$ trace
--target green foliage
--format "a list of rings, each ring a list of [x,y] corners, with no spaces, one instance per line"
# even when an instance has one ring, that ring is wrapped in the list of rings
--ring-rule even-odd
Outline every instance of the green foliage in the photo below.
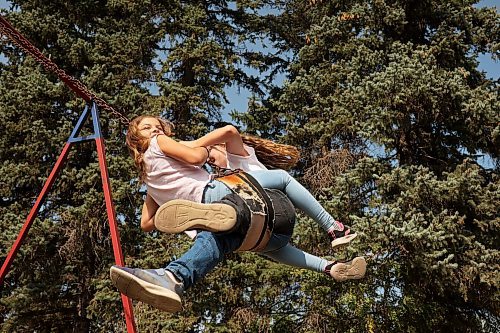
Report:
[[[73,146],[63,170],[62,170],[13,264],[2,291],[2,330],[11,332],[46,331],[116,331],[123,319],[118,311],[110,311],[110,305],[120,306],[114,299],[117,293],[108,281],[108,269],[113,260],[111,244],[95,146],[91,142]],[[149,74],[154,54],[155,37],[151,32],[151,25],[138,19],[144,9],[138,7],[129,21],[123,10],[107,8],[102,2],[79,1],[73,2],[58,1],[42,6],[36,1],[18,1],[17,10],[8,13],[7,19],[39,48],[69,74],[77,77],[120,110],[139,110],[148,100],[147,90],[139,85]],[[80,114],[83,110],[83,102],[67,89],[54,75],[43,72],[31,57],[24,55],[3,39],[2,50],[8,60],[0,69],[0,115],[1,119],[2,199],[0,224],[2,229],[1,246],[2,257],[9,250]],[[104,113],[101,117],[102,128],[107,141],[107,161],[112,181],[115,205],[120,220],[127,221],[121,227],[122,244],[126,254],[133,255],[140,249],[135,242],[141,239],[137,223],[137,208],[140,204],[136,186],[129,181],[136,176],[123,145],[123,126]]]
[[[347,249],[346,256],[365,255],[369,264],[366,279],[338,284],[324,275],[280,265],[253,253],[234,253],[183,297],[184,309],[180,314],[167,314],[134,301],[136,322],[140,332],[495,332],[500,325],[499,260],[498,243],[500,185],[498,163],[500,141],[498,83],[487,79],[478,69],[477,55],[486,51],[499,59],[499,16],[494,10],[473,8],[474,1],[394,1],[256,0],[236,1],[52,1],[16,0],[14,10],[5,12],[7,18],[17,29],[69,74],[76,77],[129,118],[139,114],[161,114],[176,122],[176,135],[181,138],[198,137],[220,120],[220,111],[226,100],[225,87],[236,86],[248,89],[254,94],[245,112],[232,114],[249,132],[298,146],[304,154],[294,173],[300,177],[338,151],[347,151],[355,157],[340,170],[331,170],[335,177],[313,188],[328,211],[359,232],[358,240]],[[0,326],[4,332],[62,331],[87,332],[125,332],[120,295],[108,279],[108,269],[114,262],[94,143],[75,144],[65,165],[14,262],[1,291]],[[0,51],[8,60],[0,65],[0,231],[0,256],[5,257],[85,104],[49,73],[2,38]],[[190,248],[188,237],[141,233],[138,225],[142,195],[135,171],[124,146],[124,127],[110,114],[103,112],[101,118],[112,189],[126,264],[133,267],[158,268]],[[341,259],[345,254],[330,252],[326,235],[308,218],[300,216],[291,242],[308,252],[332,259]],[[476,161],[484,153],[495,168],[482,166]],[[274,76],[282,71],[288,75],[283,84],[273,83]]]
[[[362,233],[364,241],[357,248],[370,255],[374,274],[382,279],[371,287],[381,288],[374,294],[384,293],[380,306],[402,311],[396,318],[374,318],[376,327],[388,329],[404,318],[412,322],[415,331],[438,331],[454,325],[456,330],[466,331],[472,327],[480,327],[485,323],[497,323],[494,317],[498,312],[499,287],[498,242],[499,212],[496,204],[500,192],[498,175],[489,180],[478,165],[466,161],[451,172],[439,178],[427,168],[420,166],[395,168],[387,172],[379,172],[384,169],[376,166],[376,160],[362,160],[358,166],[339,180],[336,197],[349,196],[352,179],[365,181],[376,185],[376,192],[368,198],[368,210],[351,216],[353,223]],[[435,311],[441,318],[430,322],[424,318]],[[340,201],[334,201],[336,206],[342,205]]]
[[[333,153],[348,149],[356,162],[334,179],[327,179],[312,190],[323,195],[324,204],[333,214],[357,230],[362,237],[352,250],[364,254],[370,259],[368,276],[354,288],[366,297],[358,303],[362,309],[358,312],[348,306],[343,293],[328,311],[340,311],[356,324],[344,328],[338,319],[330,325],[341,331],[464,331],[494,332],[499,325],[498,258],[498,152],[499,112],[498,83],[487,79],[477,68],[477,54],[488,51],[498,60],[499,15],[493,10],[473,8],[473,2],[435,1],[288,1],[283,4],[286,10],[278,19],[290,29],[279,27],[275,30],[293,53],[288,80],[268,98],[244,114],[237,115],[254,133],[286,133],[284,141],[302,148],[302,160],[295,173],[309,177],[308,170],[321,170],[327,174],[338,174],[336,165],[325,164]],[[303,231],[299,225],[294,233],[300,234],[300,247],[321,255],[327,254],[311,245],[322,240],[302,238],[312,230]],[[491,160],[486,167],[475,163],[483,153]],[[300,287],[315,291],[319,284],[308,280]],[[307,313],[325,318],[324,310],[316,308]]]

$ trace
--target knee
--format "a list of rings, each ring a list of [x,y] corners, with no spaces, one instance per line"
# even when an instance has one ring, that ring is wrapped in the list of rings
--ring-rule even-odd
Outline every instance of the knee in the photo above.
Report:
[[[286,178],[291,178],[290,174],[287,171],[280,169],[275,170],[283,177]]]
[[[280,170],[273,170],[276,174],[282,181],[285,186],[293,179],[291,175],[287,172],[283,170],[279,169]]]
[[[221,259],[219,258],[223,256],[223,254],[221,250],[221,246],[220,241],[213,233],[205,231],[201,231],[203,232],[198,233],[196,240],[202,244],[202,249],[207,253],[211,253],[214,257],[216,259]]]
[[[222,260],[225,255],[230,253],[234,251],[237,247],[240,242],[236,234],[215,234],[211,232],[203,231],[198,234],[198,237],[201,237],[200,240],[203,244],[205,250],[211,252],[215,260]]]

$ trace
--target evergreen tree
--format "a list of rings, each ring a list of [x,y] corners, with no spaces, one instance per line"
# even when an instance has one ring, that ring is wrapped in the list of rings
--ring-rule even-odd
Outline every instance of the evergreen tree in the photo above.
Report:
[[[219,110],[225,101],[224,88],[233,85],[250,89],[255,95],[246,114],[235,115],[250,132],[302,147],[303,159],[294,172],[320,196],[328,210],[360,233],[359,240],[346,252],[364,254],[370,259],[366,280],[339,284],[323,275],[279,265],[252,253],[235,253],[184,296],[185,311],[171,315],[134,301],[137,326],[140,332],[275,332],[494,331],[499,326],[498,257],[499,192],[498,153],[498,86],[477,70],[477,53],[489,52],[498,57],[498,13],[472,7],[473,1],[284,1],[56,1],[16,0],[6,18],[52,60],[130,118],[139,114],[162,114],[176,123],[179,138],[199,136],[220,120]],[[57,331],[125,331],[121,301],[107,274],[113,259],[95,148],[91,142],[74,146],[66,164],[17,257],[1,291],[0,324],[3,332]],[[9,60],[0,66],[1,215],[1,257],[6,255],[84,105],[61,82],[4,39],[0,50]],[[101,115],[111,182],[126,265],[153,269],[182,254],[192,243],[184,236],[140,233],[138,224],[143,192],[124,145],[124,126],[105,111]],[[331,256],[327,238],[312,221],[301,216],[293,240],[296,245],[315,254]],[[283,87],[269,85],[273,73],[288,71],[288,80]],[[243,42],[270,42],[275,50],[266,54]],[[489,170],[475,162],[481,153],[490,156],[497,167]],[[251,66],[263,75],[259,77],[246,74],[244,66]],[[150,86],[158,86],[159,95],[151,95]]]
[[[287,142],[303,148],[303,164],[297,171],[316,192],[321,194],[332,213],[361,233],[363,238],[350,250],[366,254],[370,258],[368,276],[361,284],[341,287],[343,292],[336,294],[324,289],[323,281],[304,281],[301,286],[309,297],[330,300],[299,306],[302,318],[321,318],[327,327],[345,331],[415,331],[494,332],[499,326],[498,199],[499,187],[498,158],[499,150],[499,114],[498,81],[489,80],[477,69],[479,52],[488,52],[499,59],[499,15],[492,9],[477,9],[472,5],[477,1],[284,1],[284,14],[278,19],[283,25],[274,33],[284,39],[296,58],[291,62],[288,82],[268,99],[238,117],[255,131],[273,132],[287,130]],[[304,241],[307,223],[295,228],[298,245],[314,251],[313,242]],[[478,158],[485,153],[495,167],[478,165]],[[269,121],[264,124],[253,121],[261,117]],[[299,30],[302,34],[302,44],[296,42]],[[308,330],[304,322],[300,329]]]
[[[163,114],[178,124],[177,133],[182,138],[204,134],[210,125],[220,120],[220,109],[225,97],[222,88],[235,84],[258,92],[266,86],[263,80],[246,74],[241,67],[252,66],[266,71],[275,60],[248,49],[241,41],[261,38],[263,26],[259,19],[258,9],[264,4],[259,1],[238,4],[221,1],[173,1],[168,3],[145,1],[56,1],[49,3],[29,0],[12,2],[12,10],[4,12],[8,20],[37,47],[69,74],[79,79],[101,97],[130,118],[139,114]],[[113,260],[95,148],[91,142],[74,146],[63,171],[56,182],[15,261],[2,289],[1,322],[3,331],[121,331],[125,330],[119,293],[110,285],[108,270]],[[52,75],[44,71],[29,55],[25,55],[6,39],[2,39],[1,51],[8,60],[0,66],[0,112],[2,119],[2,207],[2,256],[6,255],[85,104]],[[101,117],[115,206],[120,224],[121,240],[127,266],[161,267],[171,258],[179,255],[191,245],[186,239],[158,234],[144,235],[138,225],[143,193],[124,144],[124,127],[113,115],[102,112]],[[183,317],[170,316],[142,304],[136,304],[137,324],[141,331],[184,331],[210,325],[223,314],[223,322],[232,315],[233,303],[213,304],[214,290],[220,290],[220,276],[215,275],[203,288],[192,291],[186,301],[188,308]],[[239,275],[233,275],[235,296],[243,289]],[[160,96],[152,96],[148,89],[153,84],[160,88]],[[236,266],[241,257],[234,255]],[[83,136],[90,131],[86,126]]]
[[[109,231],[105,209],[95,146],[91,143],[74,145],[64,168],[50,193],[8,275],[2,291],[2,330],[7,332],[56,331],[90,331],[99,328],[112,330],[123,323],[119,311],[102,310],[119,304],[109,281],[107,269],[113,261]],[[69,74],[78,78],[118,109],[139,111],[148,104],[148,91],[140,85],[150,74],[155,47],[158,41],[153,24],[143,15],[149,10],[143,6],[130,7],[120,2],[56,1],[42,5],[36,1],[15,1],[14,11],[7,13],[8,20],[41,50]],[[1,98],[2,212],[0,222],[2,232],[2,256],[9,249],[63,146],[84,107],[84,103],[65,87],[54,75],[47,73],[29,56],[12,46],[8,40],[3,40],[2,51],[9,60],[1,66],[0,94]],[[136,253],[141,238],[135,218],[140,201],[134,196],[130,181],[135,176],[123,146],[124,128],[111,114],[102,113],[101,118],[103,133],[107,141],[107,156],[116,209],[120,219],[128,222],[122,226],[122,241],[127,255]],[[88,134],[89,129],[85,127],[83,135]]]

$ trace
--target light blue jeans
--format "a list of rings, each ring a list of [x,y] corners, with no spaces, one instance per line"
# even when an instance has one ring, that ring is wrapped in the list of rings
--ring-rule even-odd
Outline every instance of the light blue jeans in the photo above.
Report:
[[[260,170],[247,172],[255,178],[262,187],[270,189],[276,189],[286,194],[294,206],[302,211],[308,216],[317,222],[327,233],[336,221],[333,218],[312,195],[310,192],[284,170]],[[214,181],[206,186],[211,187],[206,190],[204,198],[205,202],[211,202],[219,200],[223,197],[232,192],[225,185],[218,181]]]
[[[216,234],[204,231],[198,234],[192,247],[178,259],[169,263],[166,269],[170,271],[180,280],[184,282],[184,288],[188,288],[214,268],[223,259],[224,255],[235,251],[240,245],[243,240],[241,235],[235,234]],[[324,209],[314,197],[298,182],[286,172],[282,170],[262,170],[249,172],[259,183],[262,187],[280,190],[285,193],[295,207],[300,209],[310,217],[319,223],[321,227],[327,231],[332,227],[335,221]],[[328,263],[326,260],[309,254],[298,249],[289,244],[290,235],[273,234],[267,247],[260,253],[278,262],[315,271],[322,272]],[[204,203],[218,201],[231,192],[223,183],[216,180],[208,184],[204,196]]]

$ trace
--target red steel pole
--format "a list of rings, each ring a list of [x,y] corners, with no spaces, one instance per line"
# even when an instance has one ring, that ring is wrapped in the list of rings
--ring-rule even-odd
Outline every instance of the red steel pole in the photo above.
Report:
[[[1,267],[0,274],[0,285],[3,284],[4,279],[9,270],[11,265],[35,218],[48,192],[51,188],[62,166],[67,158],[70,147],[73,143],[86,140],[86,138],[75,138],[85,119],[86,112],[85,110],[68,141],[65,145],[41,191],[24,224],[19,234]],[[119,234],[111,192],[108,171],[105,158],[105,151],[104,142],[101,136],[98,118],[97,111],[93,110],[93,116],[95,135],[92,137],[95,138],[102,181],[106,207],[110,227],[113,250],[116,264],[124,267],[124,261],[119,238]],[[124,310],[127,332],[132,333],[137,333],[133,312],[132,302],[130,298],[122,294],[121,296]]]
[[[108,171],[105,158],[105,149],[102,137],[100,137],[95,139],[97,147],[98,157],[104,193],[108,219],[110,227],[113,250],[116,264],[120,266],[124,266],[123,256],[119,237],[119,233],[116,220],[116,216],[112,199],[109,181]],[[136,329],[133,312],[132,301],[126,296],[122,294],[121,295],[127,327],[127,331],[135,333]]]
[[[42,190],[38,196],[36,201],[29,214],[17,238],[8,254],[7,258],[2,265],[0,272],[0,285],[3,284],[4,278],[8,272],[16,254],[25,238],[40,208],[40,206],[44,200],[48,192],[52,186],[55,180],[57,175],[65,161],[67,157],[71,143],[66,143],[57,161],[44,185]]]

